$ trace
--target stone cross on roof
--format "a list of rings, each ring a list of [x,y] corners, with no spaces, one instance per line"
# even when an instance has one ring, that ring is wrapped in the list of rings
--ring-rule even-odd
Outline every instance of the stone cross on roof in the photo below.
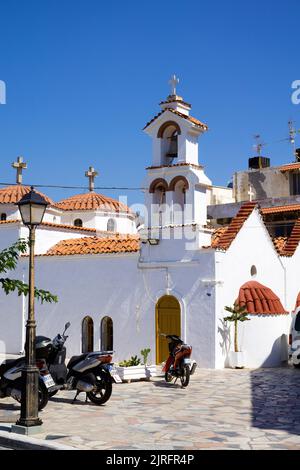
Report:
[[[23,157],[18,157],[17,160],[17,162],[13,162],[11,166],[17,170],[16,177],[16,183],[18,184],[22,184],[22,171],[25,169],[27,169],[27,163],[23,162]]]
[[[253,190],[253,188],[251,184],[249,184],[248,189],[249,187],[248,193],[249,197],[249,201],[252,202],[253,200],[253,196],[255,196],[255,194]]]
[[[171,95],[175,96],[176,94],[176,86],[178,85],[179,81],[179,80],[176,76],[175,74],[174,74],[169,81],[169,83],[171,87]]]
[[[90,166],[88,171],[85,172],[85,176],[89,178],[89,189],[91,192],[94,191],[95,183],[94,185],[94,180],[97,175],[98,177],[98,172],[91,166]]]

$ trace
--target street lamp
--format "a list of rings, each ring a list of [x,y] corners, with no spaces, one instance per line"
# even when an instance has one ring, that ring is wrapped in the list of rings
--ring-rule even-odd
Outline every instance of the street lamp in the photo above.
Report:
[[[35,348],[36,326],[34,310],[34,256],[35,234],[36,227],[42,222],[45,211],[48,204],[46,200],[31,187],[30,192],[23,196],[17,204],[22,218],[23,224],[29,228],[29,288],[28,311],[28,319],[26,325],[26,335],[25,354],[26,362],[22,372],[22,379],[23,385],[21,403],[21,415],[16,424],[20,426],[30,427],[42,425],[42,421],[38,418],[38,398],[39,376],[39,371],[36,365]]]

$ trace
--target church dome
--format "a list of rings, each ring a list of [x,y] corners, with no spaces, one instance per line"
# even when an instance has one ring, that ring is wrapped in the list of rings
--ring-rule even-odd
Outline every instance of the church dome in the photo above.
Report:
[[[62,200],[55,204],[56,208],[66,211],[78,211],[101,210],[111,212],[122,212],[131,213],[130,209],[124,204],[112,198],[104,196],[93,191],[91,191],[88,193],[75,195],[63,200]]]
[[[14,204],[18,203],[21,198],[25,195],[29,193],[31,189],[30,186],[24,186],[20,184],[17,185],[9,186],[0,189],[0,204]],[[38,191],[35,192],[45,198],[45,199],[48,203],[48,204],[52,205],[54,204],[52,200],[50,198]]]

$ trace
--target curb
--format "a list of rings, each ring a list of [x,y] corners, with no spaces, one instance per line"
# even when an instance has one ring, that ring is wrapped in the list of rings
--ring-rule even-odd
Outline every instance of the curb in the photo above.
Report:
[[[0,445],[8,447],[14,450],[79,450],[73,447],[58,443],[51,443],[44,439],[39,439],[31,437],[26,436],[22,436],[18,434],[7,431],[0,431]]]

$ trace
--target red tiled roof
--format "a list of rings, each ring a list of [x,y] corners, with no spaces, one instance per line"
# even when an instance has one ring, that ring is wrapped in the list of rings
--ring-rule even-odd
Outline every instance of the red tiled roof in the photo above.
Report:
[[[293,163],[280,166],[279,168],[281,172],[284,172],[296,170],[300,169],[300,161],[299,163],[297,162],[298,163]]]
[[[263,215],[279,213],[282,213],[296,211],[300,211],[300,204],[292,204],[294,205],[290,205],[273,207],[262,208],[261,211]]]
[[[61,229],[75,231],[85,232],[96,233],[96,229],[84,227],[77,227],[73,225],[61,224],[54,223],[48,222],[43,222],[38,226],[40,227],[42,226]],[[14,219],[12,220],[0,221],[1,226],[2,225],[6,224],[21,223],[21,220]],[[104,234],[111,233],[115,235],[115,232],[109,232],[103,231]]]
[[[287,241],[283,250],[281,254],[284,256],[292,256],[295,252],[298,246],[300,239],[300,218],[298,218]]]
[[[274,237],[272,240],[275,248],[277,252],[277,253],[281,255],[284,249],[286,243],[288,239],[288,237],[278,236],[280,237]]]
[[[240,209],[236,216],[232,219],[231,223],[228,225],[227,229],[219,238],[214,247],[219,249],[226,250],[228,249],[242,227],[244,223],[248,218],[253,211],[256,205],[256,202],[248,202],[243,204]]]
[[[227,226],[222,226],[215,229],[212,235],[211,244],[210,248],[214,248],[218,247],[219,241],[220,239],[226,232],[228,228],[228,224]]]
[[[1,226],[2,225],[7,224],[11,224],[19,222],[22,222],[19,220],[13,219],[15,220],[10,220],[0,221]]]
[[[104,196],[100,194],[93,192],[87,192],[89,193],[75,195],[61,201],[55,204],[55,207],[62,210],[67,211],[95,210],[99,209],[104,211],[113,212],[124,212],[131,213],[130,209],[124,204],[112,198]]]
[[[137,252],[139,249],[139,236],[135,235],[128,235],[124,236],[120,235],[116,235],[113,237],[104,238],[98,237],[86,237],[75,239],[68,239],[59,242],[47,251],[46,256],[58,256],[77,255],[115,253],[124,253]]]
[[[0,189],[0,204],[14,204],[18,202],[25,195],[29,193],[31,189],[29,186],[18,185],[14,185],[12,186],[8,186],[4,188]],[[48,203],[48,204],[52,205],[54,204],[52,200],[50,198],[38,191],[35,192],[45,198]]]
[[[145,129],[151,124],[160,116],[167,111],[169,111],[174,114],[191,122],[199,127],[204,128],[202,129],[208,130],[208,126],[197,119],[191,116],[186,115],[172,108],[165,108],[164,110],[159,113],[152,119],[147,123],[143,129]]]
[[[42,222],[41,226],[51,227],[61,229],[65,229],[73,231],[77,231],[86,232],[96,233],[96,229],[85,227],[78,227],[73,225],[61,224],[54,223],[48,222]]]
[[[165,168],[173,167],[186,166],[187,166],[198,169],[203,169],[203,166],[189,163],[176,163],[174,164],[166,165],[154,166],[146,167],[146,170]]]
[[[245,306],[249,314],[272,314],[276,315],[283,314],[288,314],[288,312],[284,309],[278,296],[269,288],[261,284],[256,281],[250,281],[241,286],[239,291],[239,295],[236,302],[239,306]]]

